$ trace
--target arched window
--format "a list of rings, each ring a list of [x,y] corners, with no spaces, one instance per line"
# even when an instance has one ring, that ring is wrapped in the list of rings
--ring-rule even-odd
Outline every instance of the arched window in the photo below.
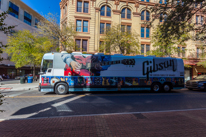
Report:
[[[123,10],[122,8],[121,14],[121,18],[130,19],[131,19],[131,10],[128,8],[124,8]]]
[[[103,16],[111,17],[111,8],[109,6],[105,5],[101,7],[100,15]]]
[[[165,13],[163,17],[163,14],[160,14],[160,22],[164,21],[162,20],[166,21],[167,15]]]
[[[141,20],[144,20],[149,21],[150,19],[150,15],[149,11],[144,10],[144,11],[141,12]]]

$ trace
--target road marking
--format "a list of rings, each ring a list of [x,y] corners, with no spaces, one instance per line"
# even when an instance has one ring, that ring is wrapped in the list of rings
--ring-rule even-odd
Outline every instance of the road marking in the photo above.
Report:
[[[80,96],[76,96],[72,98],[64,100],[64,101],[56,103],[51,105],[52,106],[56,108],[58,112],[74,112],[65,104],[68,103],[83,97],[87,95],[79,95]],[[31,117],[38,114],[42,112],[48,111],[49,110],[53,108],[51,107],[47,107],[49,108],[45,108],[36,112],[29,114],[27,114],[24,116]],[[17,115],[12,117],[15,117],[11,119],[20,119],[17,117],[20,116],[22,117],[24,115],[19,115],[17,116]],[[2,119],[0,120],[5,120],[3,119]],[[90,94],[86,94],[88,95]]]
[[[27,90],[29,91],[24,91],[16,93],[16,94],[7,95],[4,97],[11,97],[9,98],[13,97],[26,93],[36,91],[34,90]]]
[[[77,96],[67,100],[65,100],[61,102],[56,103],[51,106],[55,107],[60,106],[62,105],[70,102],[76,100],[85,96],[87,95],[80,95],[78,96]]]
[[[51,95],[47,96],[49,95],[35,96],[22,96],[8,97],[4,97],[7,98],[43,98],[50,97],[54,97],[59,98],[57,97],[62,97],[75,96],[72,94],[68,94],[70,95]]]

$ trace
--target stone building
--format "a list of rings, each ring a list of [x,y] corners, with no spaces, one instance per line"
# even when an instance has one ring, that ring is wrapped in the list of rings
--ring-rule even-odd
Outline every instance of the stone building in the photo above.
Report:
[[[17,31],[26,29],[31,31],[32,32],[37,30],[36,27],[37,24],[42,17],[43,19],[43,17],[20,0],[0,0],[0,13],[2,13],[4,11],[8,11],[8,9],[11,9],[11,11],[5,21],[5,23],[9,26],[14,26],[16,27],[12,29],[10,34],[8,35],[12,35],[12,33],[17,32]],[[25,66],[16,70],[14,62],[11,62],[9,57],[8,54],[4,53],[0,55],[3,57],[3,61],[0,62],[0,75],[4,74],[7,75],[7,74],[10,75],[11,78],[13,78],[17,75],[29,74],[32,70],[30,66]],[[4,45],[7,44],[7,35],[6,35],[2,32],[0,32],[0,40]]]
[[[152,28],[145,26],[144,22],[151,21],[151,19],[154,15],[150,12],[150,7],[155,5],[157,3],[164,4],[167,2],[164,0],[63,0],[60,2],[61,16],[61,20],[60,18],[61,25],[66,25],[70,22],[76,23],[76,29],[78,33],[75,40],[78,45],[81,52],[93,53],[98,52],[101,41],[104,33],[105,33],[104,29],[112,25],[116,24],[120,24],[124,27],[126,31],[131,30],[137,32],[139,35],[139,39],[141,46],[141,53],[146,56],[147,51],[149,51],[153,49],[151,41],[151,34],[154,28]],[[185,50],[185,53],[180,53],[176,55],[176,57],[183,58],[190,58],[191,61],[185,61],[185,64],[191,65],[193,67],[185,70],[185,79],[188,80],[196,76],[201,73],[206,74],[206,70],[201,67],[198,67],[197,64],[200,52],[199,46],[202,45],[190,40],[187,42],[187,46],[183,46],[177,45],[181,50]],[[196,13],[198,14],[193,17],[192,21],[197,23],[197,25],[201,25],[204,21],[204,16],[200,13]],[[162,22],[159,18],[156,18],[154,22],[154,26]]]

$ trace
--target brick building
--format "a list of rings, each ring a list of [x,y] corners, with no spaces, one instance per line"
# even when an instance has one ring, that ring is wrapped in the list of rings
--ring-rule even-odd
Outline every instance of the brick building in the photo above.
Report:
[[[137,32],[139,35],[139,39],[141,46],[141,53],[145,55],[149,51],[153,49],[151,41],[151,34],[154,28],[146,27],[144,24],[145,21],[151,21],[152,16],[155,16],[150,12],[150,7],[155,5],[156,3],[165,4],[165,0],[119,0],[63,0],[60,2],[61,16],[61,20],[60,18],[61,25],[66,25],[70,22],[76,23],[76,29],[78,33],[75,40],[78,45],[81,52],[86,52],[93,53],[98,52],[101,41],[106,28],[114,24],[120,24],[124,27],[127,32],[131,30]],[[192,61],[186,61],[185,59],[185,64],[191,65],[193,67],[185,70],[185,79],[188,80],[200,74],[206,74],[206,69],[197,66],[198,59],[201,52],[199,47],[202,44],[190,40],[186,42],[187,46],[173,45],[178,46],[180,50],[185,50],[185,53],[180,53],[174,56],[181,58],[188,58]],[[191,20],[198,25],[201,25],[204,21],[204,17],[201,13],[197,13]],[[154,26],[162,22],[159,18],[156,18],[154,22]]]

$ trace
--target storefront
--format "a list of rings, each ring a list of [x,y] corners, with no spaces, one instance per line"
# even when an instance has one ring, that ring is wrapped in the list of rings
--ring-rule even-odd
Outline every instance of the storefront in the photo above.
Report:
[[[189,60],[184,60],[184,65],[188,67],[185,67],[185,81],[191,80],[192,79],[198,76],[202,75],[206,75],[206,68],[205,68],[202,66],[197,66],[197,63],[201,61],[200,59],[193,59]]]
[[[7,78],[13,79],[17,76],[21,76],[27,74],[33,74],[33,71],[31,67],[23,67],[16,69],[15,66],[11,65],[7,65],[1,64],[0,67],[0,75],[1,75],[5,74],[3,75],[7,76]],[[36,68],[36,73],[37,75],[40,69],[38,68]]]

